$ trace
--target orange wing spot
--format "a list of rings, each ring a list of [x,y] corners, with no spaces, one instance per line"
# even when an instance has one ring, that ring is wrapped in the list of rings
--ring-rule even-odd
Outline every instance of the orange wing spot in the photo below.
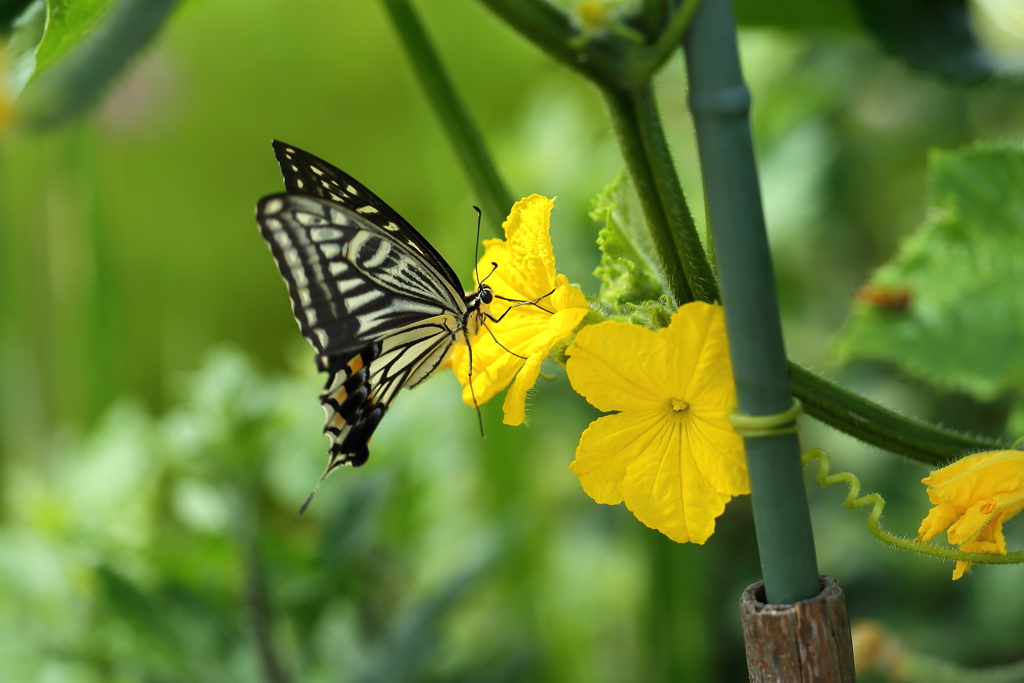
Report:
[[[330,426],[339,430],[347,424],[345,420],[340,413],[336,413],[333,418]]]
[[[364,367],[364,363],[361,355],[357,355],[348,363],[349,375],[353,374],[357,372]]]

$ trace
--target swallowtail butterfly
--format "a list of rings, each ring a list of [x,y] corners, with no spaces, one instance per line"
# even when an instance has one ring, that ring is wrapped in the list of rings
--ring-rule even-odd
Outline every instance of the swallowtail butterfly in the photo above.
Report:
[[[326,415],[324,433],[330,437],[329,461],[321,480],[340,465],[360,466],[369,458],[368,442],[401,387],[415,387],[436,372],[449,355],[454,343],[474,336],[495,295],[486,283],[464,294],[459,279],[447,262],[407,221],[363,185],[330,164],[291,145],[273,141],[273,148],[284,177],[286,192],[265,197],[257,204],[257,222],[289,290],[293,313],[303,335],[315,349],[318,370],[330,373],[320,399]]]

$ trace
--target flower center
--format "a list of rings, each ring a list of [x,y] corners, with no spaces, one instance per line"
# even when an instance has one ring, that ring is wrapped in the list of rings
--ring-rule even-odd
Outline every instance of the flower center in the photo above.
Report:
[[[683,400],[674,398],[670,400],[673,411],[678,412],[686,411],[689,407],[689,404]]]

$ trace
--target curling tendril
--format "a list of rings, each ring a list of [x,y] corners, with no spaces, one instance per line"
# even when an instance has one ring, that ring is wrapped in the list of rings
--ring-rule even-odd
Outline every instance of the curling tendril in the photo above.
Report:
[[[968,562],[974,564],[1011,564],[1024,563],[1024,551],[1011,552],[1004,555],[963,552],[952,548],[946,548],[900,537],[887,532],[881,528],[880,519],[886,502],[879,493],[872,493],[858,497],[861,487],[861,481],[851,472],[840,472],[829,475],[830,457],[824,450],[813,448],[804,453],[801,459],[803,467],[816,458],[819,462],[816,480],[823,488],[842,481],[850,486],[843,504],[852,511],[867,505],[873,505],[867,523],[868,530],[877,540],[889,546],[949,560]]]

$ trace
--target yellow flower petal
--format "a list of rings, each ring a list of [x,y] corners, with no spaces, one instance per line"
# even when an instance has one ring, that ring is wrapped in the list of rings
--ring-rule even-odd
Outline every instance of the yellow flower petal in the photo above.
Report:
[[[661,372],[672,386],[684,386],[689,403],[702,412],[710,411],[721,412],[723,419],[728,411],[737,404],[726,332],[724,314],[722,307],[700,302],[694,302],[681,308],[672,316],[670,325],[658,332],[664,339],[669,351],[668,364]],[[729,381],[723,381],[723,374],[727,377]]]
[[[927,542],[947,528],[953,522],[960,517],[961,513],[958,509],[947,503],[940,503],[931,509],[920,525],[918,533],[917,540]]]
[[[552,201],[539,195],[532,195],[516,203],[504,225],[506,240],[492,239],[484,242],[485,252],[476,269],[496,295],[514,301],[494,300],[488,312],[500,321],[487,320],[471,342],[471,350],[464,344],[456,344],[453,350],[452,367],[463,386],[463,401],[470,405],[485,403],[515,380],[504,404],[504,423],[517,426],[525,421],[525,399],[539,375],[542,362],[553,346],[570,334],[579,324],[590,309],[585,296],[562,275],[556,274],[554,258],[549,232]],[[514,305],[519,302],[541,298],[536,305]],[[470,386],[470,352],[472,356],[472,382]]]
[[[959,545],[967,543],[971,538],[977,535],[990,520],[996,510],[994,502],[990,500],[982,500],[976,502],[965,510],[956,522],[951,525],[947,533],[948,540],[951,545]]]
[[[686,433],[689,439],[689,451],[707,485],[719,492],[731,496],[742,495],[750,493],[749,481],[742,438],[733,429],[727,418],[725,411],[717,415],[698,412],[698,408],[692,406]]]
[[[642,411],[659,409],[666,406],[671,397],[660,385],[660,379],[647,373],[649,367],[664,369],[667,363],[667,351],[664,339],[654,332],[640,326],[608,321],[585,327],[577,333],[572,345],[565,351],[569,358],[566,370],[574,390],[602,412],[631,410]]]
[[[963,458],[942,469],[933,472],[921,481],[929,486],[927,493],[933,506],[919,528],[919,540],[927,541],[948,527],[947,538],[950,544],[959,546],[965,552],[1006,554],[1005,538],[1002,528],[1003,523],[1024,509],[1024,451],[1009,450],[980,453]],[[958,562],[953,575],[954,581],[970,570],[970,563]]]
[[[732,497],[731,493],[717,491],[696,460],[709,461],[703,451],[706,446],[689,431],[687,423],[692,417],[685,415],[665,415],[652,441],[627,468],[623,486],[626,505],[641,522],[660,531],[677,542],[693,542],[702,545],[714,531],[716,518],[724,511],[725,505]]]
[[[920,481],[930,486],[936,486],[947,483],[954,479],[972,471],[977,472],[979,467],[1008,457],[1012,458],[1016,455],[1024,455],[1024,452],[1011,450],[1007,451],[994,451],[982,452],[963,457],[940,469],[932,471],[929,476]]]
[[[533,386],[540,374],[542,361],[547,354],[534,353],[523,362],[523,366],[517,375],[503,402],[503,424],[517,426],[525,423],[525,404],[527,393]]]
[[[508,284],[525,299],[531,299],[542,295],[554,288],[555,262],[550,235],[550,215],[555,202],[545,197],[535,194],[521,200],[514,205],[509,216],[503,224],[509,259],[507,263],[509,270],[504,274]],[[506,265],[499,263],[499,269]]]
[[[585,492],[598,503],[615,505],[623,501],[622,483],[625,477],[626,467],[650,444],[663,417],[663,411],[658,410],[645,412],[620,413],[599,418],[590,424],[581,437],[575,460],[569,467],[578,477]]]

